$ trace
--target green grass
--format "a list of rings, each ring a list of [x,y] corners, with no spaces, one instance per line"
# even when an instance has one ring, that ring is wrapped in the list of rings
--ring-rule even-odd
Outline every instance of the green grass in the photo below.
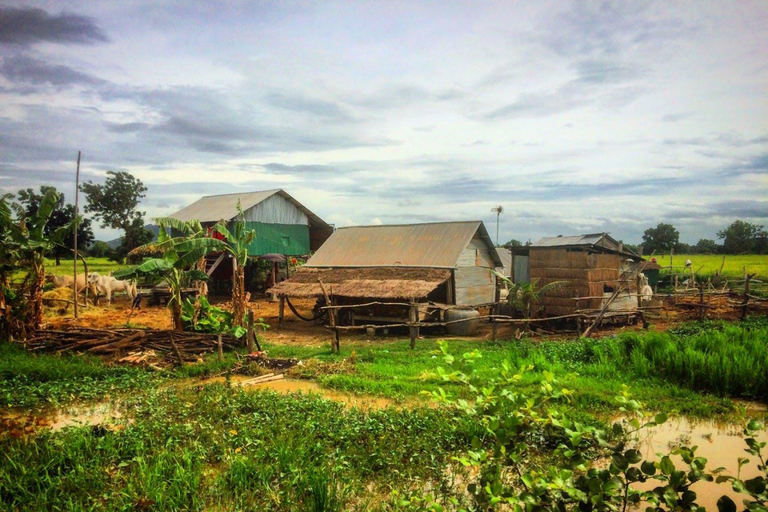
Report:
[[[741,326],[710,322],[698,336],[657,333],[632,334],[595,340],[531,342],[493,342],[450,340],[449,346],[452,353],[459,354],[474,350],[482,351],[482,359],[476,366],[475,374],[481,377],[490,375],[506,360],[517,368],[532,367],[520,383],[523,390],[537,387],[545,371],[555,374],[564,386],[575,390],[573,409],[580,413],[612,413],[615,409],[615,397],[628,385],[634,395],[655,410],[666,412],[677,411],[688,415],[702,417],[733,414],[736,410],[731,398],[768,399],[768,359],[766,345],[768,326],[763,320]],[[343,391],[392,397],[414,397],[424,390],[432,391],[443,385],[449,391],[461,392],[462,388],[444,383],[432,374],[436,367],[443,364],[435,340],[420,340],[415,350],[410,350],[407,340],[341,343],[341,355],[332,355],[328,347],[312,348],[289,345],[266,345],[271,357],[297,357],[308,362],[301,371],[304,377],[317,379],[324,386]],[[348,370],[337,371],[333,364],[341,359],[355,362]]]
[[[150,392],[125,404],[135,420],[119,429],[76,427],[26,440],[0,435],[0,507],[10,510],[347,510],[353,495],[359,511],[368,508],[372,488],[386,497],[392,488],[405,489],[422,479],[439,482],[452,453],[465,449],[476,430],[470,421],[456,419],[442,410],[388,410],[366,413],[314,397],[245,392],[213,384],[198,392],[171,389]]]
[[[723,264],[723,255],[701,255],[695,254],[691,255],[679,254],[673,255],[673,262],[675,266],[683,267],[687,259],[692,260],[692,267],[694,271],[698,271],[698,274],[704,276],[711,276],[723,266],[722,274],[727,277],[734,278],[743,278],[745,266],[748,273],[755,273],[760,277],[768,279],[768,255],[725,255],[725,259]],[[669,254],[665,255],[654,255],[659,265],[663,267],[669,266],[670,262]]]
[[[43,431],[33,436],[10,429],[0,432],[0,510],[400,510],[401,496],[422,495],[428,487],[435,495],[463,497],[450,489],[446,469],[454,456],[468,450],[474,438],[487,439],[478,422],[444,408],[421,407],[363,411],[311,395],[286,395],[224,386],[162,386],[167,381],[146,370],[112,366],[92,357],[30,354],[16,345],[0,345],[0,405],[25,405],[94,398],[109,392],[124,415],[117,426],[70,426],[58,432]],[[634,397],[647,403],[651,410],[725,419],[734,418],[734,404],[728,397],[743,396],[766,400],[768,320],[754,319],[740,324],[714,322],[686,324],[669,333],[632,333],[593,340],[492,342],[451,340],[448,345],[453,354],[481,350],[474,374],[480,378],[493,376],[505,360],[520,368],[529,367],[515,391],[535,393],[546,372],[552,372],[563,387],[575,390],[571,405],[552,405],[585,424],[599,424],[594,415],[607,419],[618,413],[615,397],[629,385]],[[431,372],[444,363],[435,340],[419,340],[415,351],[408,348],[408,340],[342,341],[342,354],[331,354],[329,348],[268,344],[271,357],[298,357],[306,363],[296,371],[334,389],[396,397],[416,397],[422,391],[443,388],[460,396],[467,388],[438,380]],[[221,364],[212,355],[201,365],[192,365],[170,372],[169,378],[201,377],[228,369],[238,358],[231,352]],[[560,440],[546,430],[526,432],[523,438],[548,462]]]
[[[124,267],[124,266],[117,263],[106,258],[97,258],[85,257],[87,263],[89,272],[97,272],[102,275],[107,275]],[[58,275],[64,275],[73,276],[73,263],[71,259],[67,260],[61,260],[61,265],[55,266],[55,260],[46,258],[46,272]],[[84,272],[81,261],[78,259],[78,273]]]
[[[120,366],[109,366],[96,357],[78,355],[62,356],[46,354],[32,354],[19,345],[0,341],[0,407],[28,407],[48,404],[55,405],[73,401],[98,399],[109,393],[124,392],[144,387],[157,380],[156,375],[142,369]]]

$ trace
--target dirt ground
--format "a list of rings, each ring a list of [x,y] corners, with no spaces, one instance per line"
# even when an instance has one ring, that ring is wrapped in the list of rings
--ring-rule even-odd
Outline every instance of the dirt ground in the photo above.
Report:
[[[70,326],[79,326],[104,329],[124,327],[130,322],[131,326],[139,326],[157,329],[168,329],[172,327],[170,313],[167,308],[159,306],[146,306],[131,312],[129,298],[119,295],[113,304],[80,308],[79,319],[75,320],[71,306],[65,311],[55,307],[46,308],[45,328],[60,328]],[[257,297],[248,303],[256,318],[261,319],[271,327],[261,335],[268,342],[309,346],[320,346],[330,343],[332,332],[320,325],[298,319],[286,306],[284,328],[278,328],[279,302]],[[652,329],[661,331],[697,317],[697,308],[688,305],[666,302],[663,309],[648,318]],[[393,332],[387,337],[381,336],[371,337],[362,332],[344,332],[341,337],[341,342],[407,338],[407,332],[404,328],[401,332]],[[636,325],[605,325],[595,332],[595,336],[611,335],[621,332],[643,330],[640,322]],[[301,316],[310,317],[314,299],[291,299]],[[719,304],[711,309],[712,315],[718,318],[735,318],[737,314]],[[421,335],[425,338],[451,338],[438,328],[422,330]],[[490,324],[483,322],[475,339],[492,339],[492,330]],[[511,326],[501,325],[498,329],[498,339],[509,339],[513,334]],[[213,297],[210,301],[220,307],[229,309],[229,303],[222,298]],[[575,334],[562,334],[548,337],[546,339],[567,339]],[[533,339],[545,339],[542,335]]]

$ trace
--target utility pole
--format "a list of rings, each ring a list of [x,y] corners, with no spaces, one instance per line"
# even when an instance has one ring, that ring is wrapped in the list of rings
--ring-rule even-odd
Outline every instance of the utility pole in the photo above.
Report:
[[[496,213],[497,215],[496,238],[496,246],[499,246],[499,217],[502,212],[503,212],[503,207],[500,205],[498,205],[491,209],[491,211]]]
[[[78,235],[79,221],[78,216],[79,212],[78,208],[79,190],[79,176],[81,156],[81,151],[78,151],[76,174],[75,203],[74,222],[74,243],[73,274],[73,285],[74,295],[73,299],[74,305],[74,318],[78,319],[78,300],[77,277],[78,244]]]

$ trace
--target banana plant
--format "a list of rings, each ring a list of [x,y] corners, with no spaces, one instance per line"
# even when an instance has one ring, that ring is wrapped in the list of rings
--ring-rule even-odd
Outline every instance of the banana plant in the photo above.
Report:
[[[234,259],[233,283],[232,290],[233,326],[242,326],[246,307],[246,297],[244,275],[244,267],[247,261],[249,246],[255,238],[255,231],[246,229],[243,212],[238,200],[238,219],[231,223],[231,231],[224,222],[219,222],[213,229],[225,237],[228,243],[226,250]]]
[[[31,217],[25,217],[22,209],[16,208],[16,218],[15,220],[9,206],[3,198],[0,205],[0,213],[2,233],[2,250],[3,254],[0,258],[0,266],[6,269],[8,265],[15,265],[27,269],[27,273],[20,290],[27,300],[27,306],[20,334],[22,338],[27,333],[39,328],[42,322],[43,312],[42,293],[45,275],[45,256],[60,244],[66,233],[73,228],[74,221],[58,228],[51,234],[46,237],[45,228],[59,200],[59,194],[54,190],[47,190],[35,215]],[[2,285],[5,286],[6,281],[5,272],[2,272]]]
[[[122,279],[143,279],[157,280],[166,283],[172,296],[167,305],[171,309],[174,330],[183,330],[182,313],[182,289],[195,281],[205,281],[209,278],[206,273],[194,267],[200,259],[213,252],[227,250],[228,245],[220,240],[208,237],[198,220],[184,222],[170,218],[160,218],[155,220],[160,228],[157,241],[136,248],[130,253],[137,255],[158,255],[162,257],[150,257],[140,264],[115,273],[115,277]]]
[[[505,276],[501,272],[493,271],[499,281],[506,284],[509,292],[507,298],[508,303],[522,314],[524,318],[528,319],[538,312],[535,308],[539,303],[542,296],[551,291],[559,288],[567,284],[567,281],[555,281],[542,286],[538,286],[538,280],[535,279],[528,283],[514,283],[510,278]],[[525,323],[523,331],[527,331],[529,327],[529,323]]]

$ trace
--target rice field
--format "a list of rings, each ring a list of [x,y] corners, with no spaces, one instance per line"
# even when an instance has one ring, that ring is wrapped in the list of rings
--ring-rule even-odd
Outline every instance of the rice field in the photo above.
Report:
[[[674,254],[672,261],[675,267],[683,267],[686,260],[691,259],[693,269],[698,275],[709,276],[714,274],[722,268],[722,274],[730,278],[743,277],[745,273],[756,273],[759,277],[768,278],[768,255],[728,255]],[[654,255],[659,265],[665,267],[670,266],[670,255]]]

